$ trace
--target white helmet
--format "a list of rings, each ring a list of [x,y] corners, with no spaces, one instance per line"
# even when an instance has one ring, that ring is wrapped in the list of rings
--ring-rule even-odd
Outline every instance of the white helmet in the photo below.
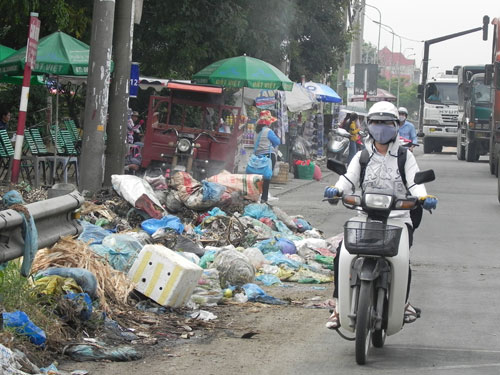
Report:
[[[374,104],[370,109],[367,118],[369,123],[371,120],[394,121],[399,126],[399,114],[398,110],[395,105],[389,102],[385,101],[381,101]]]
[[[398,113],[402,113],[406,115],[407,117],[408,115],[408,109],[407,111],[406,107],[399,107],[398,111],[400,112]]]

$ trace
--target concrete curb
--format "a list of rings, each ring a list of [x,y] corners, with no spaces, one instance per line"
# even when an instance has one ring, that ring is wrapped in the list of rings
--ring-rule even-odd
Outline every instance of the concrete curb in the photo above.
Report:
[[[284,185],[282,190],[280,190],[277,192],[273,192],[272,196],[278,197],[297,190],[302,187],[305,186],[309,185],[316,182],[320,182],[322,181],[310,180],[306,180],[294,179],[294,181],[299,181],[296,183],[288,185],[290,186]],[[329,171],[327,172],[323,172],[322,178],[325,178],[335,173],[333,172]],[[272,190],[272,186],[271,184],[271,189],[269,190]]]

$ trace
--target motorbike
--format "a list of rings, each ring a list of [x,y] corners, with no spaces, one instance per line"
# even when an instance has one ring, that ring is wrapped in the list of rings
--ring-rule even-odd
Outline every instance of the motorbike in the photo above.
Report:
[[[170,177],[178,171],[184,171],[193,174],[194,178],[202,177],[206,174],[208,165],[208,160],[204,160],[199,163],[194,163],[197,159],[197,150],[202,146],[197,142],[200,137],[205,136],[209,138],[214,142],[219,143],[217,139],[207,132],[201,132],[197,134],[191,133],[179,133],[176,128],[171,128],[164,131],[163,134],[173,132],[176,137],[176,141],[167,142],[169,147],[175,147],[174,155],[161,154],[161,157],[165,159],[172,157],[170,165],[171,172]]]
[[[348,159],[349,153],[350,139],[351,135],[348,131],[340,127],[336,127],[331,130],[328,135],[327,152],[327,159],[335,160],[343,164],[346,164]],[[368,133],[364,131],[359,132],[362,142],[361,148],[364,148],[365,140],[368,135]]]
[[[337,310],[339,314],[340,326],[337,332],[344,338],[355,342],[355,350],[356,362],[361,365],[365,364],[371,343],[374,347],[382,348],[386,337],[398,333],[403,327],[409,268],[409,241],[407,224],[400,217],[390,217],[391,212],[397,210],[410,210],[416,208],[420,203],[417,197],[410,196],[405,187],[398,182],[392,189],[366,188],[360,195],[352,194],[340,198],[345,207],[365,213],[348,220],[344,226],[344,238],[339,258],[338,291]],[[416,185],[435,180],[433,169],[416,173],[414,181]],[[346,169],[345,165],[334,160],[327,160],[327,168],[345,177]],[[340,329],[355,333],[354,337],[347,337]]]

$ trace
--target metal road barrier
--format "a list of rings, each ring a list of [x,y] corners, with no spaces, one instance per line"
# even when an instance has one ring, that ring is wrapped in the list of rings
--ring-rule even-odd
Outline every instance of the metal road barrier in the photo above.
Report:
[[[85,200],[76,190],[68,194],[37,202],[25,205],[32,216],[35,222],[38,233],[38,249],[51,246],[57,242],[62,237],[68,235],[79,235],[83,230],[81,226],[74,217],[74,211],[80,207]],[[0,211],[0,263],[2,263],[23,256],[24,239],[22,233],[22,225],[23,219],[21,214],[16,211],[11,209]]]

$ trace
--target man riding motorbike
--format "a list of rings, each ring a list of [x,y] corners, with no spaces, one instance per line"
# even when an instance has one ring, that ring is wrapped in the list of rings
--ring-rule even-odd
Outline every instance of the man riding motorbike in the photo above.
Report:
[[[370,186],[384,188],[391,187],[398,182],[402,184],[406,179],[406,189],[411,195],[419,197],[422,202],[422,207],[428,210],[435,209],[437,205],[437,198],[427,193],[424,185],[414,185],[414,178],[419,169],[413,153],[404,151],[406,160],[404,166],[404,171],[400,173],[398,160],[400,152],[398,131],[400,123],[398,109],[390,102],[378,102],[371,107],[368,114],[368,130],[370,137],[365,146],[369,156],[367,164],[361,164],[360,159],[363,151],[358,152],[354,157],[348,167],[345,177],[341,176],[334,186],[330,186],[325,189],[324,196],[330,203],[335,204],[345,191],[350,191],[359,184],[363,190]],[[408,227],[410,248],[412,244],[414,227],[419,226],[412,223],[409,210],[392,211],[391,217],[397,216],[403,218]],[[416,320],[419,315],[419,310],[407,302],[405,309],[404,323],[410,323]],[[341,246],[339,246],[334,262],[334,290],[333,297],[336,306],[338,295],[337,283],[338,279],[338,262]],[[341,325],[336,307],[325,326],[330,329],[336,329]],[[408,300],[411,277],[411,270],[410,268],[406,300]],[[404,173],[405,179],[401,178]]]
[[[398,109],[399,115],[400,124],[399,131],[399,135],[404,138],[411,140],[412,144],[409,148],[410,151],[413,151],[415,145],[418,145],[418,140],[415,128],[413,124],[407,120],[408,115],[408,111],[405,107],[401,107]]]

